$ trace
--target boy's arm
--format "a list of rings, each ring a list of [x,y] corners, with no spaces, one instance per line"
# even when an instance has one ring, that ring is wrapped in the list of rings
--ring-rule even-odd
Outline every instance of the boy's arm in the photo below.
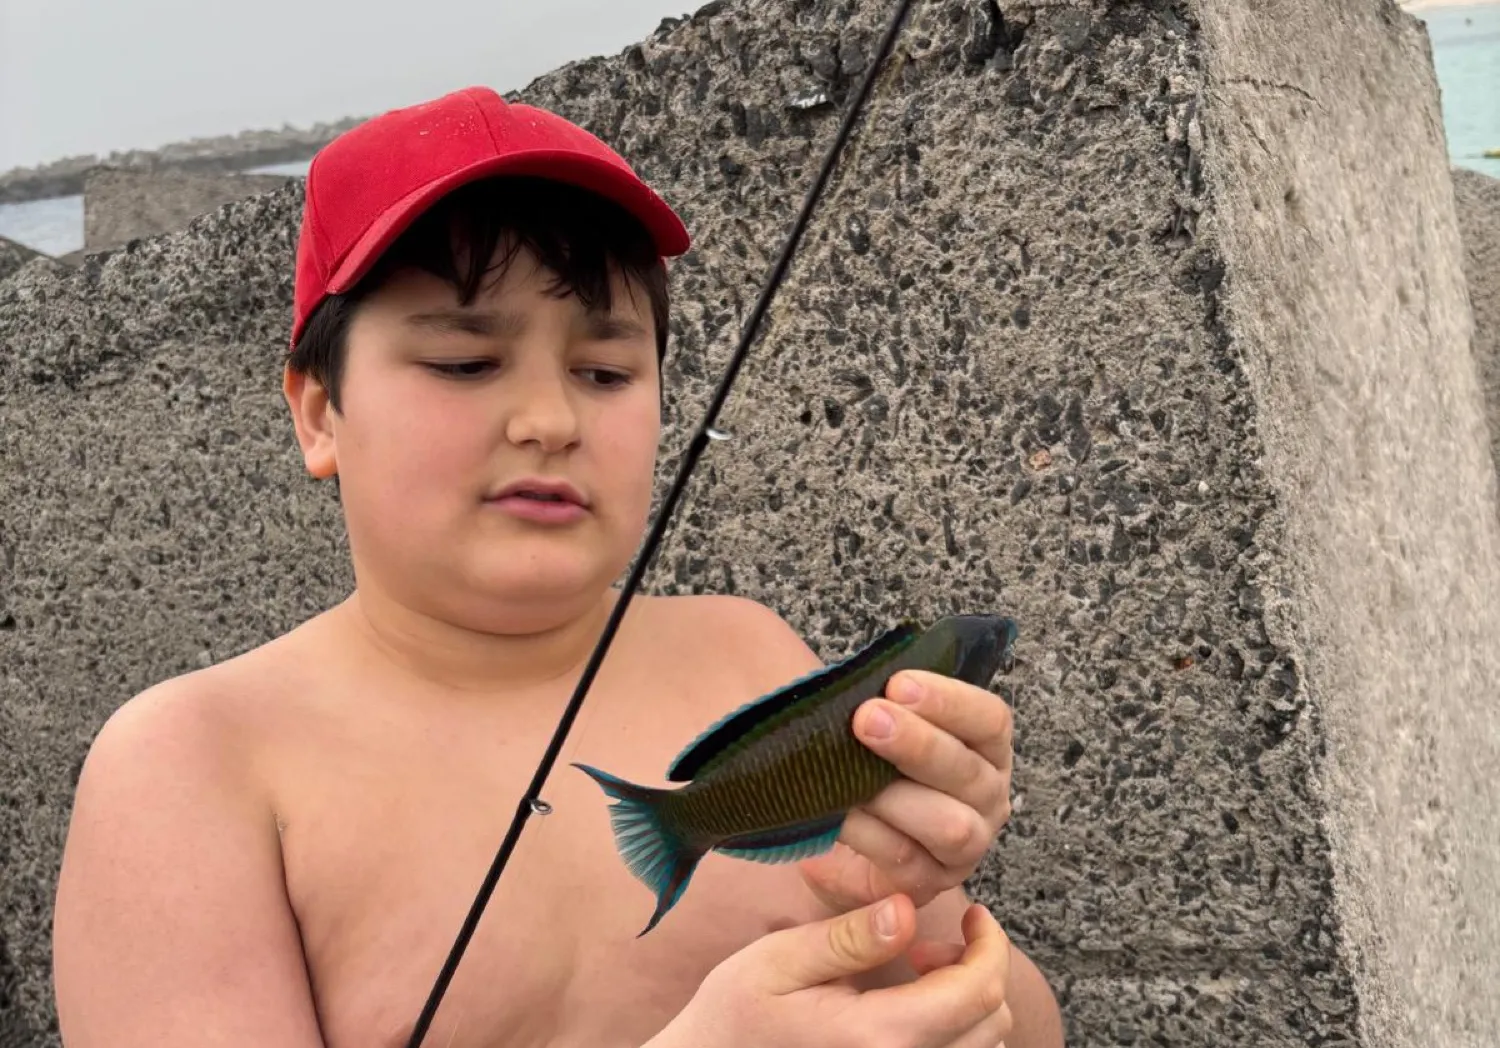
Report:
[[[106,723],[93,744],[79,781],[60,875],[54,920],[54,976],[61,1031],[67,1048],[228,1048],[273,1045],[283,1048],[321,1048],[322,1042],[294,915],[286,895],[275,820],[264,798],[250,788],[246,756],[194,683],[179,679],[154,688],[126,704]]]

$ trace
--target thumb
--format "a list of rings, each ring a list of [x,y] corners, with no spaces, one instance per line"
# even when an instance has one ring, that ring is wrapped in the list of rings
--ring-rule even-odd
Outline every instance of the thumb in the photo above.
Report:
[[[761,939],[753,948],[753,977],[768,994],[786,994],[867,971],[899,958],[916,934],[916,909],[907,897],[899,894],[841,915],[774,933]]]

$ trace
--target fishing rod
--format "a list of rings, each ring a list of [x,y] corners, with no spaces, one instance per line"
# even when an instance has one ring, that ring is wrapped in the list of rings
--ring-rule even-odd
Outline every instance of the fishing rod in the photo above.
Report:
[[[807,195],[782,251],[767,279],[711,401],[687,447],[677,473],[631,571],[549,743],[413,1028],[407,1048],[420,1047],[481,917],[530,816],[549,814],[552,808],[539,796],[627,609],[665,533],[666,526],[701,455],[710,442],[730,439],[714,425],[772,300],[784,278],[818,202],[908,14],[914,0],[899,0],[868,70]]]

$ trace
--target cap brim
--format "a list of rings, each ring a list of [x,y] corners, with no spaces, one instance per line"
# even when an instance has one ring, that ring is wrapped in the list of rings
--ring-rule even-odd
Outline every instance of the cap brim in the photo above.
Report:
[[[687,230],[673,210],[643,182],[606,161],[570,150],[542,149],[486,159],[456,170],[413,191],[391,207],[358,239],[330,276],[326,292],[340,295],[354,286],[411,224],[441,198],[470,182],[497,175],[522,175],[552,179],[595,192],[621,206],[643,224],[663,258],[681,255],[691,246]]]

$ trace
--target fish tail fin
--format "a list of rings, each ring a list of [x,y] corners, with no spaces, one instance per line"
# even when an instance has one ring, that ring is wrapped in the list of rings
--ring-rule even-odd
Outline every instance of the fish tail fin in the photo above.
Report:
[[[617,849],[633,875],[657,895],[657,905],[650,921],[637,937],[648,933],[678,901],[706,850],[685,840],[667,825],[662,816],[662,804],[674,791],[639,786],[590,766],[574,763],[575,767],[589,775],[615,803],[610,806],[609,813]]]

